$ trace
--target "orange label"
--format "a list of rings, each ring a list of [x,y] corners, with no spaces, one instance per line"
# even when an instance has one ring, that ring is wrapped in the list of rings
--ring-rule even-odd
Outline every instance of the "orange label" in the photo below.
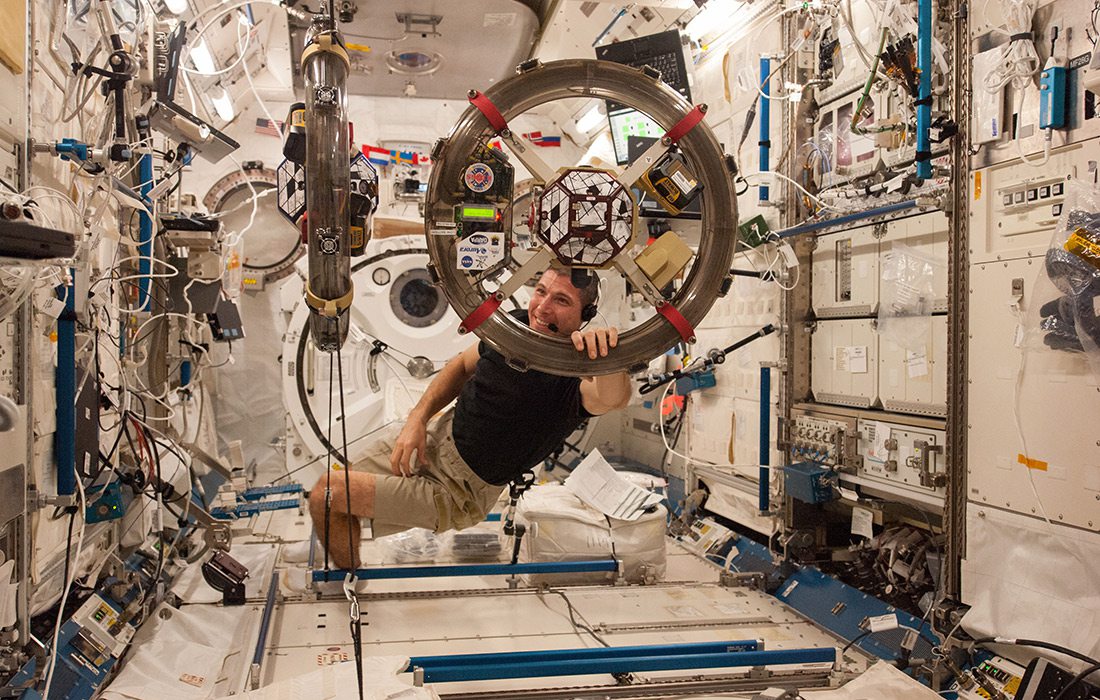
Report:
[[[974,173],[974,199],[977,200],[981,198],[982,188],[982,173],[979,171]]]
[[[1018,463],[1026,465],[1028,468],[1043,471],[1048,471],[1048,464],[1045,462],[1040,460],[1029,458],[1022,454],[1018,454]]]

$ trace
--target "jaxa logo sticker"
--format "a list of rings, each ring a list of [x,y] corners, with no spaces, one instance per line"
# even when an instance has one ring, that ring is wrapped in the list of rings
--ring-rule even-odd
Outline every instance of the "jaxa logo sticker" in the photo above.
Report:
[[[478,193],[483,193],[491,189],[494,183],[494,175],[492,169],[486,164],[479,162],[475,162],[467,167],[464,174],[464,182],[467,188],[473,192]]]

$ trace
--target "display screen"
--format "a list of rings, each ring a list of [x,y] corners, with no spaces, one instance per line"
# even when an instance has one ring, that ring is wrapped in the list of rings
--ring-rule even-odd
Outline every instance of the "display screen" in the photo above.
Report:
[[[497,210],[493,207],[475,206],[462,206],[461,211],[461,219],[466,220],[491,221],[496,219]]]
[[[636,110],[631,109],[609,114],[609,120],[615,156],[617,164],[622,165],[629,162],[628,138],[632,136],[657,139],[664,135],[665,130],[648,116]]]

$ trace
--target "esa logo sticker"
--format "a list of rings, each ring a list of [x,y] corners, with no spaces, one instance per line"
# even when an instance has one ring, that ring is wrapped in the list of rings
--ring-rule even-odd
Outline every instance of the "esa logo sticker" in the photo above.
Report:
[[[489,166],[480,162],[475,162],[467,167],[464,174],[464,181],[467,188],[473,192],[478,193],[483,193],[491,189],[494,183],[494,177],[493,172]]]

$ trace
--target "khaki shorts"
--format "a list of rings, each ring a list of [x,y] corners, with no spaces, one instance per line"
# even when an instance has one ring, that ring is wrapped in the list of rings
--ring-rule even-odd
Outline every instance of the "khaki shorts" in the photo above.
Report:
[[[353,465],[351,469],[376,475],[374,517],[371,522],[373,535],[379,537],[416,527],[429,529],[437,533],[452,529],[463,529],[481,522],[496,503],[505,487],[489,484],[476,475],[459,455],[452,434],[453,407],[436,416],[428,425],[426,466],[416,466],[412,477],[394,476],[391,469],[390,457],[403,425],[395,424],[382,430],[364,457]]]

